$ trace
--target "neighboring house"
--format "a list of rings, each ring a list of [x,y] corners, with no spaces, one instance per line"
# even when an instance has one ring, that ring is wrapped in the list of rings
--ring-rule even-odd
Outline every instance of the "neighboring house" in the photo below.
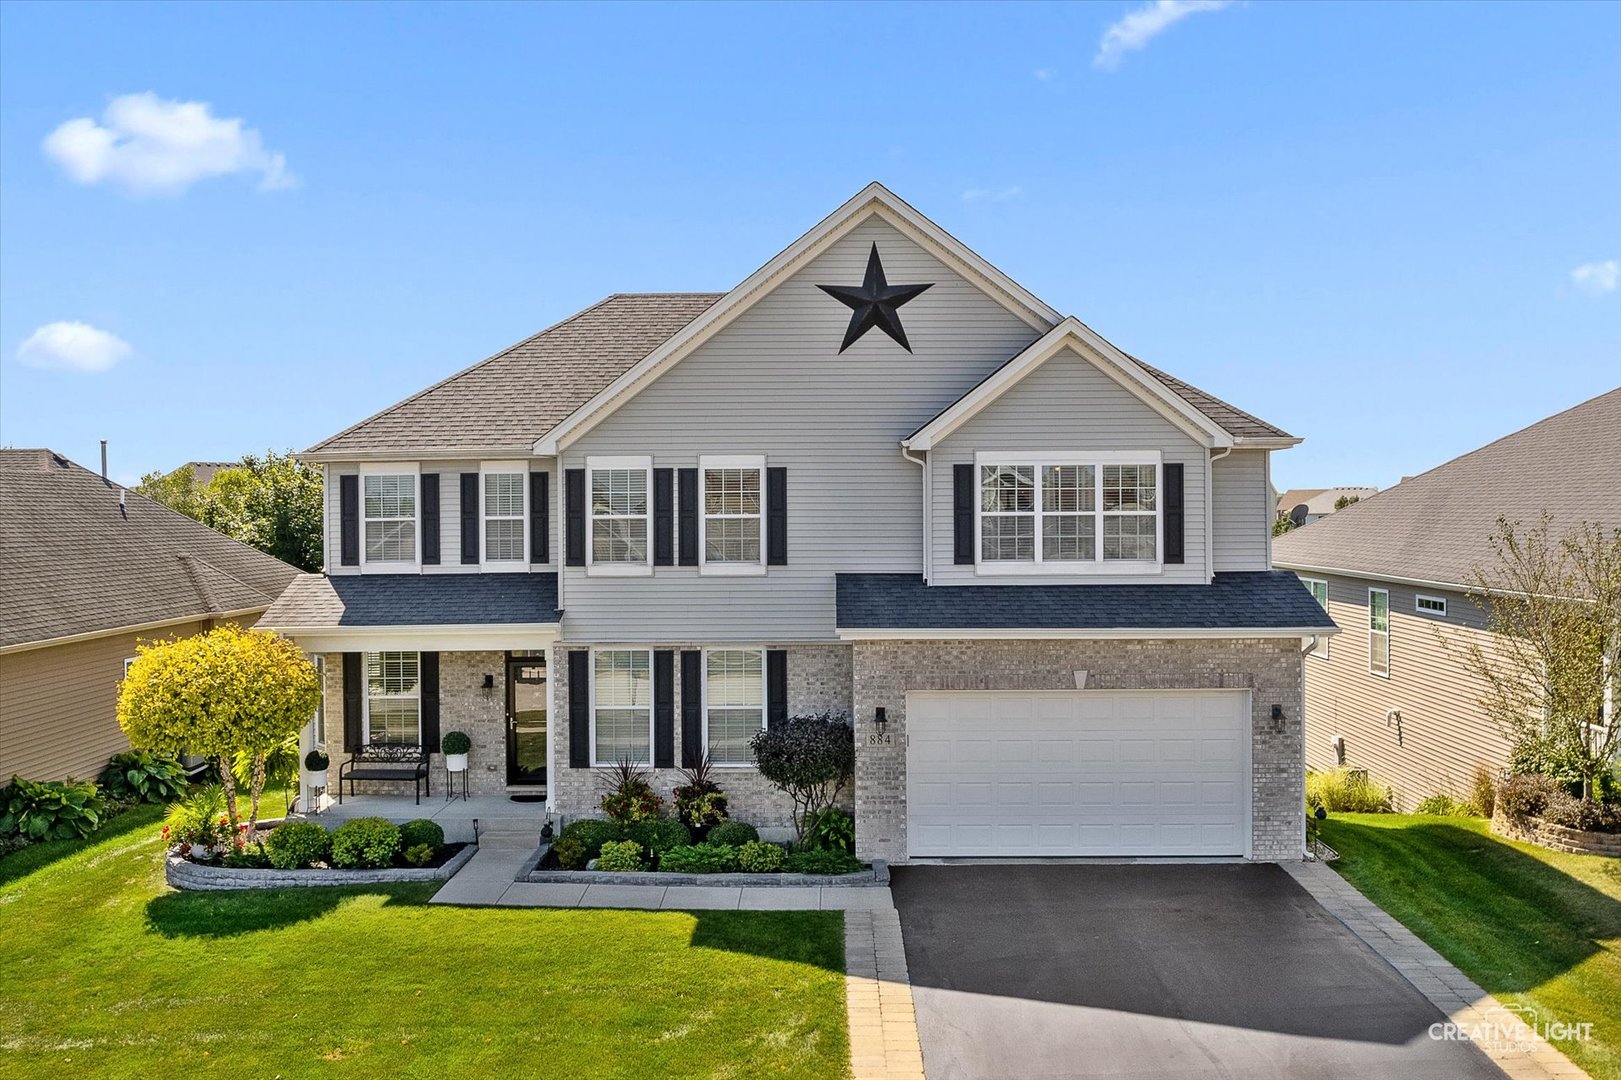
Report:
[[[195,483],[199,489],[207,487],[217,473],[223,470],[241,466],[241,461],[193,461],[183,464],[173,472],[179,472],[187,468],[192,470]]]
[[[1377,487],[1333,487],[1322,489],[1290,489],[1276,499],[1276,517],[1281,518],[1295,514],[1297,526],[1308,524],[1335,512],[1340,499],[1361,501],[1379,492]],[[1296,513],[1298,507],[1305,508]]]
[[[1529,528],[1550,512],[1556,532],[1585,520],[1621,528],[1621,389],[1572,408],[1399,484],[1306,529],[1293,531],[1273,541],[1276,564],[1296,571],[1346,633],[1314,651],[1306,662],[1307,766],[1322,769],[1341,763],[1366,770],[1375,780],[1392,786],[1404,808],[1437,791],[1462,796],[1478,767],[1498,770],[1506,763],[1510,745],[1479,704],[1484,688],[1468,667],[1463,651],[1472,640],[1490,646],[1485,613],[1467,594],[1474,568],[1493,568],[1496,558],[1490,542],[1500,514]]]
[[[866,858],[987,855],[1235,855],[1267,860],[1299,858],[1303,843],[1300,696],[1303,641],[1334,629],[1294,576],[1270,569],[1268,454],[1300,440],[1126,355],[1077,320],[1059,314],[881,186],[871,184],[729,293],[614,295],[314,446],[302,456],[326,469],[327,573],[298,579],[263,619],[325,658],[332,768],[354,746],[471,734],[473,790],[540,794],[565,817],[599,814],[601,769],[623,758],[649,764],[666,799],[682,764],[708,753],[739,819],[786,824],[791,808],[751,767],[750,735],[791,715],[831,710],[854,718],[857,851]]]
[[[0,449],[0,783],[16,774],[33,780],[95,776],[113,754],[130,748],[114,716],[118,685],[138,642],[184,637],[230,621],[250,626],[299,572],[294,568],[204,526],[45,449]]]

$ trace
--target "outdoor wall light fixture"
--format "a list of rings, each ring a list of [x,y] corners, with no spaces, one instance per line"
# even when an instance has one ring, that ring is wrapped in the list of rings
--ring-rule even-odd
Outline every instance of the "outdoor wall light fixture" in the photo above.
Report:
[[[875,709],[874,720],[878,735],[883,735],[886,729],[887,723],[886,711],[884,707],[878,707]]]
[[[485,699],[493,698],[495,683],[493,673],[486,673],[483,678],[482,687]]]
[[[1281,704],[1273,704],[1271,708],[1270,718],[1275,721],[1284,719],[1284,712]]]

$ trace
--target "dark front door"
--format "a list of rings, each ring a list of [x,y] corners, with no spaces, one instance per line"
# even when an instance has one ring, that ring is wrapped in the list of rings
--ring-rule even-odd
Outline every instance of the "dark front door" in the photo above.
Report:
[[[545,785],[547,771],[547,676],[545,655],[519,657],[508,654],[506,668],[506,686],[508,783],[515,785]]]

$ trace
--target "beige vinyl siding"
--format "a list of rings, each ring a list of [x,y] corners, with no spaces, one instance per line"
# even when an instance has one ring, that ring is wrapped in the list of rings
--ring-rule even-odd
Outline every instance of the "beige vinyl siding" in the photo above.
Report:
[[[1206,579],[1204,529],[1206,515],[1204,450],[1194,439],[1071,348],[1058,353],[949,435],[930,452],[932,536],[931,584],[1110,583],[1204,583]],[[1166,566],[1162,575],[1057,574],[976,576],[974,565],[954,565],[954,465],[974,463],[978,450],[1041,453],[1159,451],[1163,461],[1184,463],[1184,564]]]
[[[1489,645],[1482,612],[1461,592],[1305,572],[1299,575],[1329,581],[1329,614],[1344,632],[1333,638],[1327,659],[1314,655],[1305,659],[1305,704],[1306,759],[1309,769],[1334,767],[1333,735],[1345,737],[1347,766],[1365,769],[1375,781],[1395,788],[1398,809],[1410,809],[1423,797],[1441,791],[1465,797],[1478,765],[1497,771],[1506,764],[1509,745],[1478,703],[1483,688],[1468,668],[1463,651],[1472,640]],[[1369,673],[1367,592],[1372,587],[1390,591],[1390,674],[1388,679]],[[1415,613],[1415,593],[1446,597],[1448,610],[1446,618]],[[1401,713],[1400,740],[1394,721],[1386,722],[1392,708]]]
[[[1269,570],[1269,537],[1273,513],[1267,473],[1268,451],[1235,451],[1211,462],[1213,537],[1213,563],[1215,572]]]
[[[125,660],[135,656],[137,643],[186,637],[207,630],[213,623],[197,621],[135,633],[124,633],[0,655],[0,779],[17,775],[36,780],[59,780],[67,777],[94,778],[112,755],[131,748],[116,720],[116,700]],[[257,613],[234,621],[247,627],[257,621]]]
[[[569,637],[576,642],[631,642],[678,638],[712,641],[814,641],[834,638],[834,574],[839,571],[922,572],[922,469],[901,457],[898,442],[1040,336],[1038,332],[887,224],[869,218],[563,452],[563,468],[583,467],[588,455],[652,455],[653,467],[697,467],[699,455],[765,455],[767,465],[788,468],[788,563],[757,577],[701,576],[697,567],[659,567],[648,577],[588,577],[585,568],[564,568],[563,591]],[[850,311],[815,285],[860,283],[875,241],[891,284],[935,283],[900,311],[913,354],[875,330],[839,354]]]

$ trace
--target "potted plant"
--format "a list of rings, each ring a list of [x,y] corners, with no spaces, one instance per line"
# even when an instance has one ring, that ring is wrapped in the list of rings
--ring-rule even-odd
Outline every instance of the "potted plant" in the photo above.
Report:
[[[448,772],[465,772],[468,767],[468,756],[471,746],[471,741],[468,735],[459,731],[453,731],[443,737],[441,744]]]
[[[321,750],[310,750],[304,758],[304,764],[307,775],[307,781],[310,787],[319,789],[327,787],[327,771],[329,764],[329,756]]]

